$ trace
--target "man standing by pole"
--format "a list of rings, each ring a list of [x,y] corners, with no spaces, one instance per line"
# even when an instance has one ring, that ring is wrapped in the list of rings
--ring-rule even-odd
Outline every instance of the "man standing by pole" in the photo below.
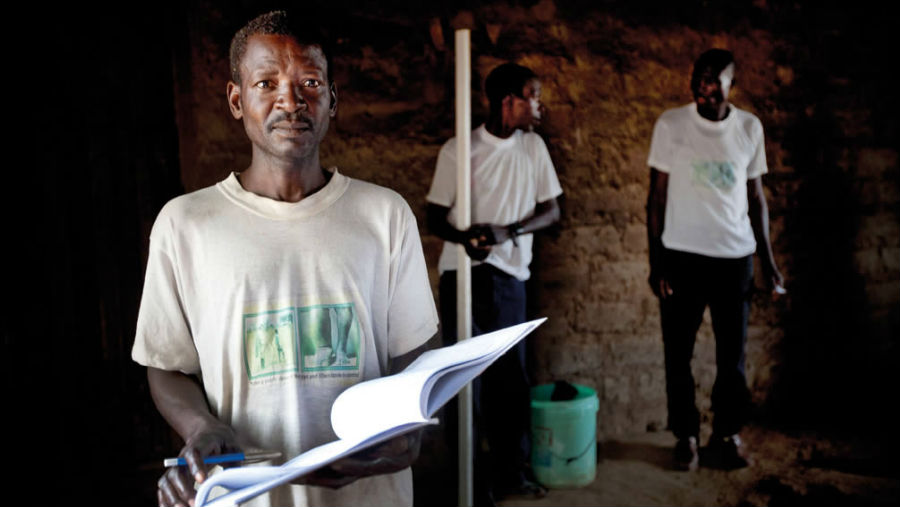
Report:
[[[440,296],[444,344],[455,343],[456,281],[455,244],[462,244],[472,259],[472,335],[478,335],[526,321],[525,281],[530,277],[529,265],[532,255],[532,233],[552,225],[559,219],[558,197],[562,192],[548,151],[542,139],[532,131],[541,118],[541,83],[530,69],[514,64],[503,64],[492,71],[484,83],[490,106],[489,121],[472,132],[471,151],[472,227],[462,230],[458,226],[456,200],[456,139],[449,140],[440,151],[432,184],[428,196],[428,223],[431,231],[446,241],[439,263],[441,273]],[[518,493],[543,494],[546,490],[526,478],[528,451],[527,433],[530,413],[529,384],[525,367],[525,346],[523,341],[494,364],[481,376],[480,389],[476,382],[474,398],[477,431],[474,440],[476,459],[476,504],[492,503],[491,496]],[[478,436],[483,431],[490,448],[490,458],[480,451]]]
[[[716,342],[717,377],[712,391],[713,431],[708,448],[716,465],[728,469],[744,467],[750,463],[739,436],[750,402],[745,373],[745,349],[751,290],[753,286],[753,252],[759,255],[766,283],[774,298],[783,293],[783,277],[777,269],[769,240],[768,210],[760,176],[767,172],[762,124],[755,115],[732,106],[727,99],[734,81],[735,65],[732,53],[721,49],[712,49],[702,54],[694,65],[691,86],[695,102],[663,113],[655,125],[648,163],[651,173],[647,220],[651,275],[648,282],[660,301],[665,360],[669,427],[677,439],[674,455],[676,468],[695,470],[699,464],[698,444],[700,420],[695,401],[695,386],[690,364],[697,332],[706,306],[709,305]]]

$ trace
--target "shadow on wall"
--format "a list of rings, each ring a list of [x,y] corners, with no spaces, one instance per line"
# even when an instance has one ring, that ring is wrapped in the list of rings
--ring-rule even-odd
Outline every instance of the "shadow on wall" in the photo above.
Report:
[[[788,256],[789,305],[784,315],[785,335],[781,345],[781,368],[770,398],[769,412],[788,424],[844,431],[888,431],[889,405],[882,392],[897,383],[897,309],[882,311],[884,299],[896,301],[897,295],[873,298],[872,287],[892,286],[890,263],[882,258],[882,247],[890,248],[896,239],[871,233],[871,223],[896,222],[897,216],[884,210],[897,207],[896,196],[879,190],[885,185],[896,185],[896,152],[892,168],[872,170],[864,167],[862,154],[873,147],[892,146],[885,138],[892,129],[888,104],[878,104],[871,86],[859,73],[876,64],[874,54],[860,62],[857,55],[843,54],[822,65],[802,60],[812,56],[799,50],[791,58],[793,67],[806,66],[792,87],[784,87],[776,103],[795,112],[791,120],[783,122],[781,144],[790,157],[784,164],[793,167],[794,175],[776,175],[776,184],[786,193],[778,199],[784,204],[784,244],[774,246]],[[867,269],[860,261],[875,244],[875,268]],[[893,172],[894,181],[878,181]],[[863,119],[851,124],[847,118]]]

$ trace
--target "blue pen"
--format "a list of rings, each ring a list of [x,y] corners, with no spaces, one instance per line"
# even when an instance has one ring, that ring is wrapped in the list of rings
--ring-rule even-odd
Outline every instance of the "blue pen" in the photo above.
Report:
[[[278,458],[282,454],[279,452],[250,452],[246,453],[233,453],[208,456],[203,459],[204,464],[215,464],[246,461],[244,462],[252,462]],[[165,467],[184,466],[188,464],[181,456],[176,458],[166,458],[163,463]]]

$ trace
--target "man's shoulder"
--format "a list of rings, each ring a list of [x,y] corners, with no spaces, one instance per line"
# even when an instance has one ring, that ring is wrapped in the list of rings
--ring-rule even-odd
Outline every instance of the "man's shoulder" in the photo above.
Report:
[[[348,201],[359,207],[381,206],[405,208],[409,208],[407,201],[396,191],[390,188],[374,183],[356,178],[348,177],[349,183],[347,190]]]
[[[520,131],[515,134],[519,139],[519,144],[523,150],[533,162],[543,166],[545,161],[549,161],[552,168],[552,162],[549,155],[549,150],[545,141],[540,135],[532,131]]]
[[[657,121],[668,125],[679,124],[683,122],[690,121],[691,115],[692,114],[691,107],[695,107],[695,103],[691,102],[677,107],[665,110],[659,117]]]
[[[744,131],[750,134],[761,134],[763,129],[761,120],[753,113],[736,107],[732,105],[732,109],[735,115],[735,121]]]
[[[221,202],[221,194],[214,184],[191,192],[174,197],[167,202],[160,211],[159,217],[165,217],[171,219],[186,219]]]
[[[521,136],[522,142],[528,146],[547,146],[543,139],[540,135],[533,131],[521,131]]]
[[[442,154],[450,154],[454,156],[456,155],[457,141],[457,137],[454,136],[446,140],[442,145],[440,150]],[[475,136],[472,136],[471,140],[475,142]]]
[[[172,198],[161,208],[154,222],[150,237],[157,239],[170,236],[186,229],[195,229],[204,225],[204,221],[215,215],[214,209],[220,206],[223,201],[220,192],[213,185]]]

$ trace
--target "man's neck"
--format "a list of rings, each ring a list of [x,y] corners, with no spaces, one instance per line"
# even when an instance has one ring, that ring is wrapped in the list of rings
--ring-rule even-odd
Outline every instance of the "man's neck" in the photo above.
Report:
[[[507,125],[500,116],[490,116],[485,124],[486,131],[499,138],[505,139],[511,136],[517,128]]]
[[[716,122],[724,120],[728,115],[730,111],[730,104],[727,101],[714,110],[707,108],[697,107],[697,111],[700,116],[710,121]]]
[[[250,166],[238,176],[240,183],[245,190],[274,200],[288,202],[298,202],[319,190],[329,181],[331,174],[323,170],[319,163],[318,153],[308,159],[302,161],[275,159],[254,152]]]

